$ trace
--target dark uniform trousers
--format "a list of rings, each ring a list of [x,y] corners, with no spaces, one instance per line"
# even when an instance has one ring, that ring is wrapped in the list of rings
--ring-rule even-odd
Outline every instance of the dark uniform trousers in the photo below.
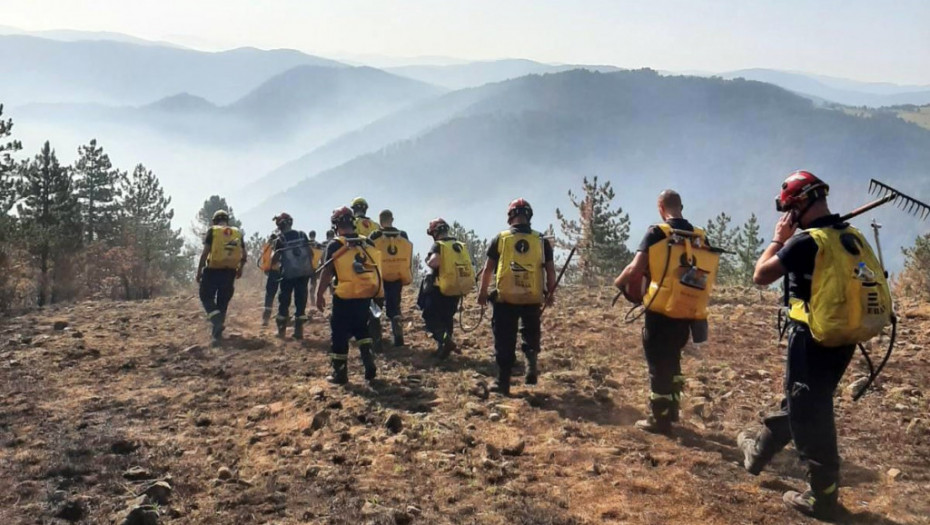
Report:
[[[354,338],[359,346],[371,343],[368,323],[370,313],[369,309],[370,299],[342,299],[337,296],[333,296],[332,303],[332,310],[330,322],[331,328],[331,340],[332,358],[344,360],[348,353],[350,339]]]
[[[461,297],[457,296],[446,296],[442,294],[437,286],[433,286],[431,290],[425,292],[421,299],[422,316],[427,330],[436,341],[443,342],[445,338],[451,338],[454,332],[455,316]]]
[[[306,308],[308,300],[308,291],[310,276],[291,279],[285,279],[280,281],[280,288],[278,318],[287,320],[292,296],[295,308],[295,317],[302,320],[306,318]]]
[[[681,371],[681,351],[690,339],[692,321],[688,320],[673,319],[647,310],[644,315],[643,344],[650,380],[650,406],[653,418],[660,424],[670,423],[677,420],[684,378]]]
[[[492,328],[495,344],[495,356],[498,367],[506,373],[510,371],[515,361],[518,332],[521,337],[522,343],[521,347],[525,354],[538,354],[541,347],[541,305],[516,305],[497,302],[493,302]]]
[[[228,306],[234,294],[234,288],[236,277],[236,270],[228,269],[213,269],[207,268],[203,270],[201,282],[199,288],[199,296],[205,311],[209,315],[218,310],[225,319]]]
[[[265,293],[264,306],[269,309],[273,307],[275,297],[278,292],[279,287],[279,283],[281,279],[281,274],[279,270],[271,270],[266,273],[267,276],[265,288]]]
[[[833,399],[834,393],[855,351],[855,346],[847,346],[830,348],[821,346],[814,341],[807,325],[792,322],[789,326],[788,355],[785,384],[785,397],[782,401],[780,411],[763,419],[764,427],[757,445],[757,455],[763,466],[792,440],[802,460],[807,462],[810,487],[817,493],[831,493],[835,491],[839,478],[840,459],[838,451]]]

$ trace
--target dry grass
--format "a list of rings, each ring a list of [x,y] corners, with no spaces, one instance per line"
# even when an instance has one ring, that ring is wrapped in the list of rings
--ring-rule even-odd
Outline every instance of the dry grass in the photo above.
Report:
[[[688,379],[681,431],[674,440],[642,434],[631,426],[644,412],[647,383],[637,324],[624,325],[620,306],[610,312],[611,290],[564,289],[558,305],[544,316],[543,374],[537,388],[516,385],[514,398],[481,400],[469,392],[493,372],[489,323],[472,334],[458,336],[464,351],[446,363],[436,363],[411,309],[410,349],[390,349],[378,359],[382,377],[371,390],[362,384],[357,353],[350,360],[351,386],[337,389],[326,384],[328,327],[316,318],[304,343],[278,341],[261,326],[257,285],[242,285],[232,307],[230,341],[222,349],[206,347],[206,327],[193,296],[133,303],[90,302],[5,320],[0,326],[0,524],[50,522],[63,501],[79,499],[88,511],[85,523],[104,523],[125,506],[143,483],[124,480],[123,471],[137,465],[174,485],[173,500],[161,509],[163,523],[307,523],[654,524],[807,523],[782,508],[780,492],[803,487],[804,473],[789,450],[771,472],[755,479],[738,468],[734,436],[778,403],[783,363],[773,324],[775,298],[753,291],[721,291],[712,312],[710,343],[686,352],[684,367]],[[842,390],[836,400],[844,467],[842,500],[853,514],[850,523],[930,523],[930,408],[923,389],[930,378],[930,312],[924,304],[907,307],[897,351],[874,392],[855,405]],[[401,414],[405,428],[394,436],[382,424],[390,413]],[[524,440],[522,456],[496,456],[496,452]],[[214,481],[222,465],[233,471],[233,482]],[[54,331],[50,325],[57,319],[68,320],[70,330]],[[707,407],[699,414],[692,409],[694,397],[703,397]],[[311,420],[325,412],[323,428],[311,431]],[[894,482],[885,475],[891,467],[903,472]],[[862,370],[852,365],[843,386]],[[256,404],[269,407],[249,419]]]

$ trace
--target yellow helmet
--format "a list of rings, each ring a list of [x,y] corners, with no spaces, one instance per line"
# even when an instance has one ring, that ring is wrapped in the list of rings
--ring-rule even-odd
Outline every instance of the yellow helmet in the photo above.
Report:
[[[351,203],[351,207],[353,210],[360,209],[364,212],[365,210],[366,212],[369,206],[367,202],[364,198],[360,197],[356,197]]]

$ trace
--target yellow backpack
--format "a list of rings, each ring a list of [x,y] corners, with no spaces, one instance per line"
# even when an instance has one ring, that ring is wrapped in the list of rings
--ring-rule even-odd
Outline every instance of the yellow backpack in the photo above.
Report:
[[[413,247],[411,242],[402,236],[400,231],[382,231],[381,235],[374,241],[375,245],[381,253],[382,261],[382,275],[384,280],[390,282],[401,281],[403,285],[409,285],[413,281],[411,268],[412,254]]]
[[[544,240],[540,233],[533,231],[529,233],[515,233],[508,230],[500,233],[498,244],[499,259],[496,271],[496,285],[500,302],[521,305],[533,305],[542,304],[544,300],[544,267],[545,263]]]
[[[324,254],[324,250],[323,246],[317,243],[313,243],[312,248],[312,262],[314,270],[318,270],[322,261]]]
[[[243,251],[241,231],[237,228],[229,226],[211,226],[212,241],[206,265],[209,269],[238,269],[241,263]]]
[[[381,230],[380,225],[371,219],[366,217],[356,217],[355,220],[356,233],[360,236],[366,237],[370,237],[372,233]]]
[[[695,227],[694,232],[675,230],[667,222],[656,225],[665,233],[666,238],[650,247],[648,252],[650,277],[651,281],[643,301],[647,310],[675,319],[703,320],[707,318],[707,307],[715,281],[721,252],[709,246],[704,230]]]
[[[793,298],[789,300],[789,318],[809,326],[814,340],[823,346],[834,347],[851,345],[867,341],[877,335],[892,322],[893,306],[887,281],[880,263],[863,235],[853,226],[840,229],[832,227],[805,229],[818,246],[811,283],[811,301],[806,302]]]
[[[336,239],[344,245],[337,250],[333,257],[333,266],[337,281],[334,294],[342,299],[371,299],[377,297],[382,291],[382,279],[380,275],[380,252],[372,246],[366,246],[368,240],[364,238],[351,238],[340,237]]]
[[[438,275],[435,283],[443,296],[464,296],[475,289],[475,270],[469,253],[465,244],[453,239],[436,241],[440,246],[440,263]]]
[[[262,247],[261,256],[259,262],[259,268],[264,272],[268,272],[272,270],[276,270],[280,268],[280,264],[273,264],[274,248],[274,243],[270,242],[265,242]]]

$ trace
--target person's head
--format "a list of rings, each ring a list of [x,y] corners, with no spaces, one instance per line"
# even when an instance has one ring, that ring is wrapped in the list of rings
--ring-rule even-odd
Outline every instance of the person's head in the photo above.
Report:
[[[334,210],[331,216],[331,224],[338,235],[346,235],[355,232],[354,214],[352,210],[347,207],[342,207]]]
[[[278,229],[283,232],[287,231],[291,229],[293,225],[293,219],[287,212],[283,212],[273,218],[273,219]]]
[[[351,209],[355,215],[360,217],[364,216],[367,212],[368,208],[368,203],[364,198],[360,197],[356,197],[351,204]]]
[[[334,239],[335,235],[335,230],[331,228],[326,231],[326,240],[328,241]]]
[[[680,194],[675,191],[670,189],[666,189],[659,194],[657,204],[659,213],[663,221],[666,221],[673,218],[682,218],[683,206]]]
[[[311,230],[308,234],[309,239],[311,240],[315,240],[317,235],[315,230]]]
[[[530,224],[533,215],[533,211],[529,202],[522,198],[518,198],[511,202],[508,207],[508,224],[512,226],[515,225],[526,225]]]
[[[813,220],[826,215],[830,213],[827,203],[827,197],[829,193],[829,185],[808,171],[799,170],[790,174],[785,180],[782,185],[780,194],[776,198],[776,210],[785,213],[791,213],[798,224],[805,226]]]
[[[379,212],[379,222],[382,227],[392,227],[394,218],[393,214],[390,210],[386,209]]]
[[[450,228],[447,222],[442,218],[436,218],[430,222],[426,234],[435,239],[439,239],[448,235]]]
[[[217,210],[212,217],[212,225],[229,225],[229,214],[224,210]]]

